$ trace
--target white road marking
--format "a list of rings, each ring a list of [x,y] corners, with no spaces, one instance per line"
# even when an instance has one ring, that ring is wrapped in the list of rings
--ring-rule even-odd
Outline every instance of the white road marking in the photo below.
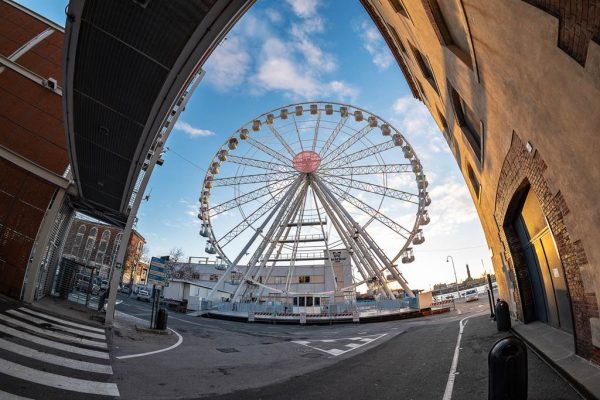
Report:
[[[166,348],[154,351],[143,353],[129,355],[116,357],[118,359],[126,359],[139,357],[151,355],[171,350],[177,347],[183,342],[183,338],[179,333],[174,330],[170,328],[167,328],[178,336],[178,341],[173,345]]]
[[[357,340],[362,342],[360,343],[345,345],[345,347],[349,347],[348,349],[342,350],[335,348],[326,350],[315,346],[312,346],[308,343],[315,342],[322,342],[325,340],[317,340],[319,339],[308,341],[290,341],[293,343],[305,346],[334,356],[338,356],[366,345],[377,340],[382,337],[388,335],[385,333],[372,338],[368,341],[363,341],[363,339],[369,339],[364,337],[342,338],[337,339],[334,341],[345,340]],[[370,336],[376,336],[375,335]]]
[[[20,307],[19,310],[45,319],[60,323],[60,324],[65,325],[71,326],[91,331],[101,333],[105,333],[104,329],[97,328],[73,322],[59,318],[41,313],[24,307]]]
[[[71,342],[89,346],[94,347],[107,349],[106,343],[84,339],[68,335],[66,335],[49,330],[36,327],[27,323],[11,318],[3,314],[0,314],[0,319],[13,325],[15,325],[40,334]]]
[[[34,400],[32,399],[20,396],[5,392],[0,390],[0,399],[5,400]]]
[[[109,359],[108,353],[100,351],[85,349],[74,346],[61,343],[38,337],[34,335],[11,328],[0,324],[0,332],[34,343],[47,347],[78,354],[96,358]]]
[[[120,394],[116,384],[112,383],[108,383],[79,379],[41,371],[18,364],[6,360],[0,359],[0,373],[20,379],[38,384],[57,388],[70,391],[110,396],[119,396]]]
[[[72,369],[75,369],[90,372],[108,374],[114,374],[110,365],[97,364],[93,363],[75,360],[48,353],[43,352],[30,348],[2,339],[0,339],[0,349],[12,352],[22,356],[48,363]]]
[[[451,368],[449,374],[447,383],[444,394],[442,400],[452,400],[452,395],[455,377],[459,373],[456,371],[458,362],[460,349],[461,349],[460,345],[464,328],[470,318],[480,316],[484,314],[480,313],[478,314],[470,315],[460,320],[459,325],[459,331],[453,357]]]
[[[93,333],[77,329],[66,327],[59,324],[51,323],[38,318],[27,315],[16,310],[8,310],[7,312],[19,318],[27,320],[39,325],[40,324],[51,324],[53,328],[55,328],[67,332],[95,339],[105,340],[106,338],[104,334],[97,333]]]

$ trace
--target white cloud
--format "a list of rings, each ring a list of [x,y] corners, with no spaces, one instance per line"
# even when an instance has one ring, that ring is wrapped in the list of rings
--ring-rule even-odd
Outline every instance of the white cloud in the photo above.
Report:
[[[279,23],[283,21],[283,17],[280,12],[274,9],[270,8],[266,10],[265,11],[265,12],[270,21],[274,23]]]
[[[372,61],[377,68],[381,70],[387,69],[395,61],[388,47],[382,38],[380,33],[376,28],[365,21],[360,24],[360,36],[363,46],[372,57]]]
[[[175,129],[186,133],[190,136],[193,137],[206,136],[210,136],[215,135],[215,133],[209,130],[195,128],[188,123],[181,121],[177,121],[174,127]]]
[[[238,86],[244,82],[249,71],[250,67],[251,58],[245,42],[239,37],[235,36],[230,36],[220,44],[208,60],[204,68],[207,72],[206,81],[220,91],[224,92]]]
[[[305,18],[313,16],[316,14],[318,4],[318,0],[287,0],[287,3],[291,6],[293,11],[298,17]]]
[[[458,232],[461,225],[475,221],[478,217],[469,192],[467,186],[457,178],[448,180],[443,184],[431,188],[430,193],[432,201],[429,211],[431,219],[431,223],[428,229],[430,236],[440,236],[452,234]]]

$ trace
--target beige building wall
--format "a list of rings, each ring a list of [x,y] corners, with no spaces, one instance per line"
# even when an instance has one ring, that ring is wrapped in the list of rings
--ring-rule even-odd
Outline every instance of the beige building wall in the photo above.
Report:
[[[579,355],[597,362],[600,358],[600,322],[598,318],[600,247],[600,212],[597,204],[600,196],[600,46],[589,38],[598,36],[599,2],[562,1],[563,8],[552,9],[542,1],[498,0],[483,1],[477,0],[362,0],[363,4],[386,39],[416,97],[425,103],[446,138],[459,164],[478,211],[491,252],[501,297],[508,300],[513,316],[528,323],[532,319],[523,264],[511,236],[503,226],[514,208],[512,200],[527,181],[538,198],[556,243],[567,281],[573,314],[575,348]],[[468,125],[475,120],[482,135],[481,162],[469,139]],[[451,93],[453,88],[460,97],[465,119],[461,117]]]

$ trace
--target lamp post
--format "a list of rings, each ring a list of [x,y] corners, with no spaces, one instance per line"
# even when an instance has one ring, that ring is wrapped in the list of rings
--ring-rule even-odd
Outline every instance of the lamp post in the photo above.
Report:
[[[453,257],[449,255],[450,256],[447,256],[446,262],[452,261],[452,265],[455,277],[455,282],[457,294],[458,298],[460,298],[460,294],[459,289],[457,277],[454,262]]]

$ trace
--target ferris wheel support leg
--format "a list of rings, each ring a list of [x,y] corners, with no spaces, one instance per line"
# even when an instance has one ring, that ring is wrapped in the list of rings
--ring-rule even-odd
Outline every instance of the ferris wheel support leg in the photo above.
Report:
[[[248,265],[247,271],[242,280],[242,281],[235,291],[232,300],[234,302],[239,300],[242,289],[246,289],[247,284],[246,281],[256,269],[256,264],[263,253],[268,243],[272,241],[273,236],[277,227],[281,225],[281,222],[285,217],[287,221],[292,213],[288,205],[294,197],[294,205],[290,208],[293,210],[297,205],[299,200],[301,199],[306,188],[306,184],[298,194],[297,190],[298,186],[302,181],[300,178],[291,192],[293,194],[289,197],[285,198],[276,209],[279,209],[279,212],[264,238],[254,253]],[[264,262],[265,264],[269,256],[265,254]]]
[[[385,269],[391,273],[405,291],[410,297],[416,297],[405,280],[395,269],[391,264],[391,262],[367,232],[362,229],[359,224],[355,222],[347,210],[341,206],[337,200],[331,193],[327,193],[327,188],[323,186],[323,190],[328,194],[330,199],[337,207],[352,223],[357,230],[359,234],[367,243],[382,263]],[[318,178],[316,178],[317,185],[322,186]]]
[[[283,197],[278,206],[276,205],[266,218],[261,225],[255,232],[251,238],[238,255],[234,261],[229,264],[225,272],[221,276],[213,288],[208,294],[207,299],[211,300],[215,294],[223,284],[226,278],[231,272],[254,242],[268,223],[276,213],[284,201],[292,197],[300,182],[300,178],[294,181],[289,190]],[[221,256],[227,260],[223,253]]]
[[[332,277],[333,287],[334,285],[334,291],[337,291],[337,283],[334,270],[332,261],[331,260],[331,252],[330,254],[328,243],[326,239],[325,244],[325,250],[327,251],[327,255],[329,262],[330,270]],[[318,219],[323,237],[325,238],[326,236],[325,230],[319,209],[316,206],[316,208]],[[312,192],[315,206],[317,203],[317,199],[314,190]]]
[[[359,240],[357,240],[349,235],[348,232],[352,232],[353,227],[348,225],[347,221],[335,212],[333,204],[329,201],[322,185],[321,186],[317,180],[313,180],[313,186],[318,197],[335,226],[339,234],[346,237],[346,246],[350,246],[356,255],[352,258],[356,261],[361,260],[357,265],[364,265],[365,269],[370,271],[370,276],[376,276],[379,281],[379,285],[390,299],[395,297],[389,288],[385,279],[372,257],[370,255],[369,250],[363,247]]]

